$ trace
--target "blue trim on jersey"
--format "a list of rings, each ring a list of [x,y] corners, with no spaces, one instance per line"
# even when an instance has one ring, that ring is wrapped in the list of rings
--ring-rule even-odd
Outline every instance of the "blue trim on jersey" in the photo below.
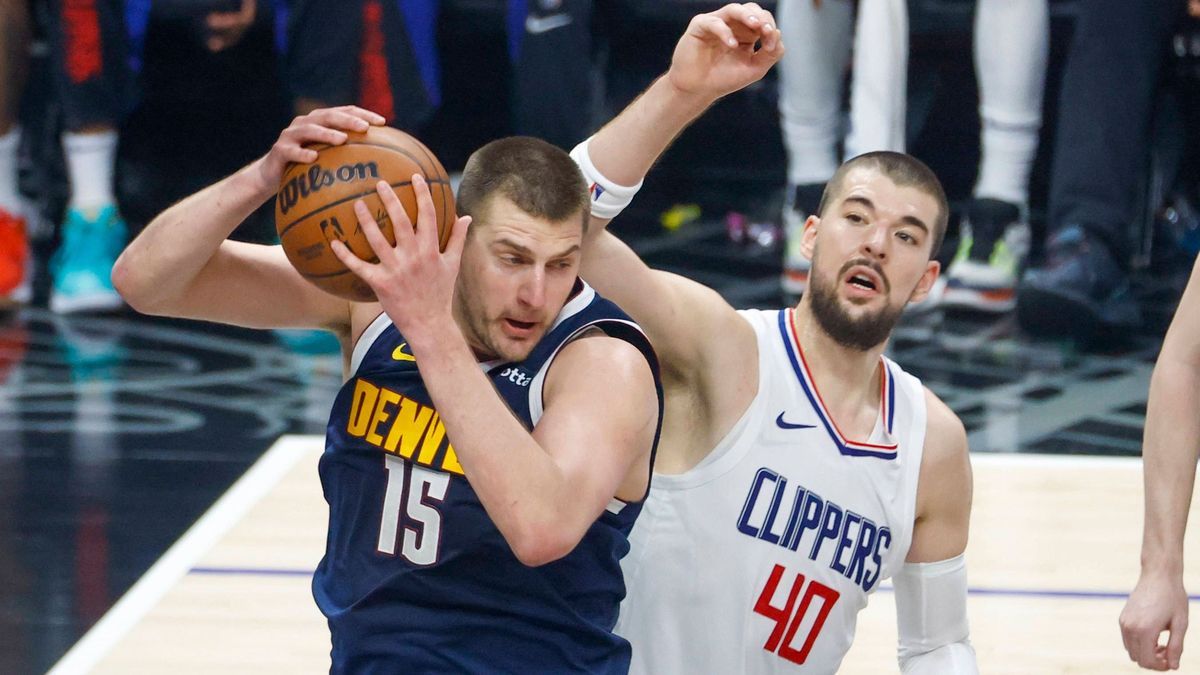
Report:
[[[787,310],[778,310],[778,320],[781,336],[790,362],[797,378],[804,392],[817,414],[828,434],[841,454],[856,457],[872,457],[882,459],[895,459],[898,454],[896,450],[886,451],[868,450],[851,446],[842,440],[825,413],[815,394],[810,388],[797,355],[794,351],[790,334],[787,329],[787,324],[786,320]],[[894,402],[894,387],[889,387],[889,401]],[[889,403],[889,418],[894,407]],[[889,386],[894,378],[889,377]],[[892,431],[888,423],[888,433]]]
[[[893,427],[895,407],[895,377],[885,360],[884,365],[888,380],[887,385],[887,391],[888,411],[886,423],[886,430],[889,435],[893,433]]]

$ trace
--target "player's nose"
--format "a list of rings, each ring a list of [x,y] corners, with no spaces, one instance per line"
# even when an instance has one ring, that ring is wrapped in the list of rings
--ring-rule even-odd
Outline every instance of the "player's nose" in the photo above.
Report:
[[[530,270],[529,274],[524,279],[518,291],[518,300],[524,305],[537,309],[541,308],[545,305],[546,291],[546,280],[544,272],[540,269],[535,268]]]

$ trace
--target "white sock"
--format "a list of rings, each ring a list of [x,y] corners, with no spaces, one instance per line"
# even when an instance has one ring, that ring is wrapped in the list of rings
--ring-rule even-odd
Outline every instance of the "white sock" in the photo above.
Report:
[[[65,132],[62,139],[71,187],[70,207],[82,210],[95,210],[114,203],[113,178],[117,141],[117,131],[84,134]]]
[[[13,126],[9,131],[0,136],[0,208],[5,210],[12,214],[19,213],[21,203],[18,188],[18,170],[17,153],[20,141],[20,127]]]
[[[979,175],[974,191],[974,196],[996,198],[1023,206],[1027,205],[1029,175],[1037,152],[1049,37],[1048,0],[979,0],[975,19],[974,38],[974,55],[980,92],[981,140],[981,161]]]
[[[907,67],[909,39],[907,0],[861,0],[855,36],[850,105],[850,127],[845,146],[846,157],[850,158],[866,152],[885,150],[903,152],[905,148],[905,128],[907,97]]]
[[[811,0],[781,0],[778,6],[777,19],[782,37],[787,46],[780,68],[780,109],[783,135],[788,155],[788,180],[790,184],[824,183],[831,177],[839,164],[836,148],[840,133],[843,77],[850,53],[853,9],[849,0],[826,0],[816,9]]]

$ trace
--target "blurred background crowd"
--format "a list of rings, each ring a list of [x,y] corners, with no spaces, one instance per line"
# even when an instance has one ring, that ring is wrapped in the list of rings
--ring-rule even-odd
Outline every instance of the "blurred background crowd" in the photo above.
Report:
[[[788,52],[765,81],[722,102],[683,136],[655,171],[623,227],[684,231],[692,221],[722,219],[730,244],[778,264],[780,297],[787,300],[804,291],[808,264],[795,247],[804,218],[816,209],[824,183],[843,159],[874,149],[906,150],[929,163],[943,180],[955,208],[940,287],[917,309],[1015,317],[1026,334],[1080,339],[1142,329],[1144,291],[1176,278],[1200,249],[1200,184],[1195,151],[1200,118],[1200,0],[781,0],[761,3],[776,13]],[[108,312],[122,308],[108,277],[113,261],[130,237],[164,207],[263,154],[292,116],[320,106],[354,103],[374,110],[425,141],[454,172],[475,147],[507,134],[537,135],[569,149],[631,100],[668,62],[673,40],[691,16],[721,3],[681,0],[0,0],[0,295],[5,306],[46,305],[57,314]],[[272,241],[271,210],[265,207],[237,235],[247,240]]]

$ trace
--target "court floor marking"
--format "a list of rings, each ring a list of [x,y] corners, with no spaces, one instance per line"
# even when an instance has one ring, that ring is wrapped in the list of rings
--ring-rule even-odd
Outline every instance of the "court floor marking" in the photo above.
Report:
[[[184,534],[59,661],[47,675],[70,675],[89,672],[168,592],[248,511],[276,486],[282,477],[313,450],[312,437],[288,435],[282,437],[199,518]]]
[[[1021,453],[979,452],[970,454],[971,465],[1000,466],[1022,468],[1120,468],[1141,467],[1142,457],[1074,455],[1062,455]]]
[[[1107,600],[1116,599],[1123,600],[1129,597],[1129,592],[1076,589],[998,588],[994,587],[968,587],[968,595],[1057,599],[1062,598]],[[311,577],[316,571],[301,569],[227,567],[195,567],[190,570],[189,574],[223,576]],[[894,592],[894,587],[889,584],[883,584],[877,590],[884,593]],[[1200,594],[1193,594],[1188,596],[1190,602],[1200,602]]]
[[[296,464],[319,448],[320,436],[283,436],[157,561],[78,643],[71,648],[48,674],[53,675],[84,673],[96,666],[127,633],[187,574],[231,575],[312,576],[312,570],[257,568],[196,567],[196,563],[247,514],[250,509],[269,493]],[[1141,464],[1141,458],[980,453],[970,456],[973,464],[1013,467],[1093,468],[1097,467],[1130,468]],[[1125,598],[1128,594],[1108,591],[975,588],[972,594],[1109,599]],[[1200,600],[1200,596],[1190,596],[1191,601]],[[890,585],[879,589],[891,592]]]

